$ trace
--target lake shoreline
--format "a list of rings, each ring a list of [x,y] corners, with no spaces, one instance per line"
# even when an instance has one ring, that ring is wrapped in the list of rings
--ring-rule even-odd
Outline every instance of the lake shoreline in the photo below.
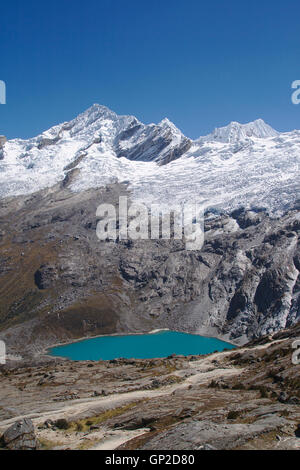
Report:
[[[102,335],[90,336],[85,337],[58,343],[49,347],[44,351],[43,355],[48,357],[52,359],[54,358],[58,358],[75,362],[82,361],[91,361],[95,360],[108,361],[114,359],[122,358],[121,357],[106,359],[101,358],[97,359],[74,359],[64,356],[55,355],[51,354],[51,351],[57,348],[80,343],[91,340],[95,340],[99,338],[129,337],[146,336],[154,335],[160,333],[166,332],[183,334],[198,337],[220,341],[227,344],[232,347],[239,347],[239,345],[227,340],[220,336],[212,336],[203,334],[191,333],[183,331],[173,330],[166,328],[162,328],[144,332],[138,332],[114,333],[106,335]],[[160,359],[158,358],[169,357],[167,356],[156,356],[149,358],[140,358],[132,356],[130,359]],[[193,355],[201,356],[202,354],[197,353],[190,353],[186,355]],[[184,355],[186,354],[181,353],[177,353],[175,352],[171,354],[180,355]],[[205,355],[211,353],[202,353]]]

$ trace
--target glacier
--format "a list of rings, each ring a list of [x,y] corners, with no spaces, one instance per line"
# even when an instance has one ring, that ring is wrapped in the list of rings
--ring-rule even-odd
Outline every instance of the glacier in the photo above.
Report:
[[[28,194],[51,187],[63,181],[70,172],[78,171],[70,181],[69,187],[71,191],[78,192],[116,182],[127,184],[134,201],[150,204],[160,204],[162,210],[174,204],[197,203],[206,209],[215,209],[219,211],[228,211],[242,206],[246,208],[263,207],[273,214],[279,215],[291,206],[299,197],[300,130],[281,133],[273,129],[261,119],[247,124],[231,123],[225,127],[215,129],[211,134],[192,140],[188,138],[167,118],[156,124],[143,124],[135,116],[120,116],[104,106],[96,104],[73,120],[55,126],[35,137],[27,140],[13,139],[0,143],[0,199]]]

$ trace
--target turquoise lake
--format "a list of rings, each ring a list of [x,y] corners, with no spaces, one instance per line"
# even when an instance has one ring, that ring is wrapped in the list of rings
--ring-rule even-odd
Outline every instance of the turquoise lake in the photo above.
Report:
[[[134,358],[139,359],[162,358],[175,354],[180,355],[201,355],[234,348],[232,344],[214,338],[171,331],[162,331],[151,334],[130,335],[110,336],[105,336],[88,339],[66,345],[54,347],[48,352],[53,356],[64,357],[73,360],[109,360],[119,358]]]

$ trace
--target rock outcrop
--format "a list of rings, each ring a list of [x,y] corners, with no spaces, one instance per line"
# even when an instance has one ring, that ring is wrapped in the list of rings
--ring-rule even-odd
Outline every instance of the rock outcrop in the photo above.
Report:
[[[33,424],[30,419],[24,419],[15,423],[4,432],[2,439],[4,444],[7,449],[12,450],[37,450],[38,445]]]

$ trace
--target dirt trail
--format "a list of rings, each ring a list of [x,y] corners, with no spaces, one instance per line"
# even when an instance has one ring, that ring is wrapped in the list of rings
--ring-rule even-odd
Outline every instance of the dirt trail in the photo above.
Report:
[[[90,450],[114,450],[123,444],[127,442],[132,439],[142,435],[149,431],[148,427],[136,430],[132,431],[121,431],[123,430],[116,431],[112,431],[106,435],[106,436],[101,442],[90,448]]]

